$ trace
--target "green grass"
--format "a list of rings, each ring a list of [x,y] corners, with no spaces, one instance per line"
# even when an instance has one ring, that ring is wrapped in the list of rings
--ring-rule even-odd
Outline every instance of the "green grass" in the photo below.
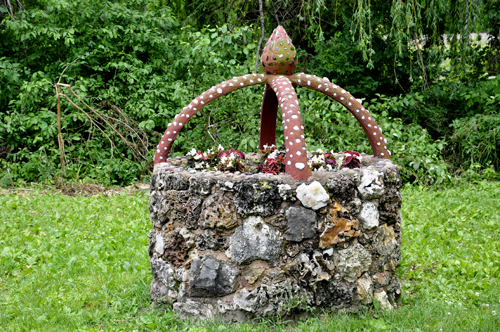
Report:
[[[1,195],[0,203],[0,330],[11,331],[114,331],[118,330],[219,331],[265,331],[276,330],[317,331],[477,331],[496,331],[500,325],[500,216],[500,183],[481,183],[442,190],[408,187],[403,190],[403,229],[402,260],[398,269],[403,288],[400,309],[387,313],[374,310],[353,315],[325,313],[319,317],[293,323],[276,320],[262,320],[230,327],[210,322],[194,324],[177,320],[171,311],[151,310],[148,294],[151,277],[147,253],[148,234],[150,227],[146,195],[104,197],[70,197],[59,194]]]

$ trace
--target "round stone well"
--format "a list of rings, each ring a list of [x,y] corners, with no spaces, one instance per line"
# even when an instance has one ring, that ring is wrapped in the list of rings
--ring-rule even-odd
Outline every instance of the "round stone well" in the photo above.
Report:
[[[330,172],[315,172],[306,180],[296,180],[287,174],[275,175],[188,171],[179,166],[183,160],[174,160],[156,164],[152,176],[149,206],[152,224],[149,236],[149,254],[153,278],[150,289],[152,301],[157,304],[172,303],[174,311],[179,317],[221,318],[227,321],[241,321],[269,315],[293,315],[320,308],[353,311],[370,306],[376,298],[383,309],[389,310],[395,306],[400,293],[400,284],[395,275],[395,269],[400,259],[401,219],[400,170],[389,160],[362,155],[360,169],[343,169]]]

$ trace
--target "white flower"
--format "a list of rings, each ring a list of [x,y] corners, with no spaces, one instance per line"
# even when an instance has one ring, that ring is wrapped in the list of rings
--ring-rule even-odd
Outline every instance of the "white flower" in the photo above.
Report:
[[[225,163],[227,161],[227,157],[226,156],[222,156],[220,159],[221,163]]]
[[[324,153],[322,149],[318,149],[315,151],[319,154],[323,154]]]
[[[187,154],[188,156],[192,156],[196,155],[197,152],[195,148],[192,148],[191,151],[190,150]]]
[[[217,150],[219,151],[223,151],[224,149],[221,144],[219,144]]]
[[[475,295],[478,296],[479,296],[479,292],[476,292]]]

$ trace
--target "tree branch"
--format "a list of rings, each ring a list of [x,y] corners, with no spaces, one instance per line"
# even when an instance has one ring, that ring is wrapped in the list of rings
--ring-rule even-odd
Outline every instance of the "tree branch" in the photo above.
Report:
[[[259,8],[261,24],[261,37],[258,44],[256,52],[256,57],[255,68],[254,73],[257,73],[259,62],[259,57],[261,46],[265,36],[264,16],[263,9],[263,4],[262,0],[259,0]]]

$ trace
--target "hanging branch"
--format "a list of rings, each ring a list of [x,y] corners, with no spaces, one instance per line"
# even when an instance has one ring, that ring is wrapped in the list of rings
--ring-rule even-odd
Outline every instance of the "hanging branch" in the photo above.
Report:
[[[265,36],[264,16],[263,9],[263,5],[262,0],[259,0],[259,8],[261,24],[261,37],[258,44],[256,52],[256,57],[255,68],[254,73],[257,73],[257,71],[259,64],[259,58],[260,50],[263,40]]]
[[[274,1],[271,1],[271,5],[273,9],[273,11],[274,17],[278,26],[281,25],[280,21],[277,14],[277,10],[274,4]]]
[[[416,32],[414,32],[415,40],[417,46],[419,61],[420,59],[420,64],[422,68],[423,78],[423,83],[422,90],[425,90],[429,88],[428,85],[428,81],[427,77],[426,70],[423,60],[420,47],[419,45],[419,41],[417,37]]]
[[[9,0],[5,0],[5,2],[8,12],[11,17],[11,20],[14,20],[14,14],[12,6]]]

